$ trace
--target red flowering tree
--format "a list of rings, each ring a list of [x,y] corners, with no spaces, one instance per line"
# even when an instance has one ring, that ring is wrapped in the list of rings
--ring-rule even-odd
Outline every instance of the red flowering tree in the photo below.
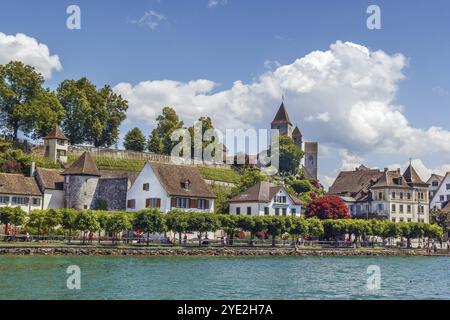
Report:
[[[323,220],[328,219],[351,219],[352,217],[346,205],[342,199],[338,196],[322,196],[324,197],[317,198],[312,201],[307,205],[305,215],[307,218],[316,217]]]

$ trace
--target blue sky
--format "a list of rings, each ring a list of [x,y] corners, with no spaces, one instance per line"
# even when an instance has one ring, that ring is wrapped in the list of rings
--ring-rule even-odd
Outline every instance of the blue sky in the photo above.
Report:
[[[337,41],[348,41],[365,47],[372,51],[381,50],[390,56],[400,52],[405,58],[405,64],[401,69],[405,79],[394,82],[398,85],[390,105],[401,105],[401,111],[410,127],[426,131],[431,127],[441,127],[445,132],[442,145],[446,142],[450,116],[450,5],[450,1],[357,1],[239,0],[218,1],[216,6],[208,6],[209,0],[172,1],[168,0],[124,1],[8,1],[2,0],[0,14],[0,32],[9,35],[24,34],[47,46],[51,55],[58,55],[62,67],[62,71],[54,71],[46,84],[54,89],[64,79],[86,76],[98,85],[126,83],[135,86],[143,81],[170,80],[186,83],[193,80],[204,79],[214,82],[214,88],[205,91],[211,95],[231,89],[237,79],[245,84],[256,83],[267,70],[268,60],[273,70],[278,65],[288,65],[314,51],[326,52]],[[308,140],[317,140],[325,146],[329,146],[321,158],[320,170],[325,179],[335,176],[343,164],[343,154],[372,166],[402,165],[411,157],[422,160],[428,170],[449,171],[450,156],[441,156],[448,150],[444,148],[432,156],[427,152],[386,152],[383,146],[378,152],[350,148],[342,142],[324,137],[320,134],[320,123],[304,123],[307,116],[314,116],[308,108],[296,104],[298,100],[287,90],[285,103]],[[273,116],[280,102],[272,100],[266,105],[256,106],[264,115],[254,121],[248,121],[250,127],[263,127]],[[68,30],[65,25],[67,17],[66,9],[71,3],[81,7],[81,30]],[[377,4],[381,9],[382,30],[369,30],[366,26],[368,4]],[[132,115],[122,129],[122,134],[136,124],[148,134],[154,124],[152,120]],[[152,12],[161,17],[153,29],[143,23],[135,23],[147,13]],[[219,121],[220,113],[212,112],[213,121]],[[190,123],[189,109],[181,115],[186,115],[185,122]],[[381,146],[378,140],[374,148]]]

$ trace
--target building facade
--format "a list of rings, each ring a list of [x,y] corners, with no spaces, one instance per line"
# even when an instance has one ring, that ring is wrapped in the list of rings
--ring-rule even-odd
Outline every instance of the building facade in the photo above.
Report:
[[[435,209],[442,209],[449,201],[450,203],[450,172],[446,172],[448,173],[443,177],[438,186],[431,199],[430,204],[430,208]]]
[[[230,200],[230,214],[237,215],[260,216],[300,216],[302,213],[302,204],[300,200],[295,197],[289,195],[284,187],[274,185],[266,181],[260,182]]]
[[[394,222],[429,222],[429,205],[428,184],[422,181],[411,164],[402,175],[400,169],[391,171],[387,169],[382,170],[372,169],[362,166],[352,171],[344,171],[340,173],[329,190],[329,194],[340,196],[348,206],[352,216],[359,218],[368,218],[387,219]]]
[[[188,166],[149,162],[143,168],[130,188],[127,193],[127,203],[126,210],[132,212],[151,207],[159,208],[163,212],[167,212],[173,209],[179,209],[184,211],[201,212],[214,212],[214,202],[215,196],[206,183],[197,168],[192,166]]]

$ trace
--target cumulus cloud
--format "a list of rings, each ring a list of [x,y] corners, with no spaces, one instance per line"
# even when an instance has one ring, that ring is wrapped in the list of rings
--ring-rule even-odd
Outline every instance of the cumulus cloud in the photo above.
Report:
[[[46,80],[50,79],[53,71],[60,71],[62,68],[58,55],[50,55],[49,49],[45,44],[39,43],[36,39],[21,33],[14,35],[7,35],[1,32],[0,33],[0,64],[4,64],[14,60],[17,60],[34,67],[43,75]]]
[[[268,127],[284,94],[286,98],[285,103],[292,121],[299,123],[306,138],[339,150],[343,161],[342,168],[357,164],[370,154],[377,154],[387,158],[392,155],[417,158],[427,155],[438,154],[443,161],[450,161],[450,131],[439,127],[419,128],[413,126],[403,113],[404,107],[397,104],[395,100],[399,82],[404,78],[403,70],[407,67],[407,58],[401,54],[389,54],[382,51],[371,51],[367,47],[349,42],[336,41],[325,51],[314,51],[290,64],[278,66],[273,70],[268,70],[251,83],[235,81],[231,88],[223,89],[215,81],[202,79],[183,82],[169,80],[145,81],[134,85],[127,83],[120,83],[114,88],[130,102],[129,117],[140,119],[145,116],[151,121],[165,105],[172,105],[184,120],[194,120],[204,114],[210,115],[219,129],[231,128]]]
[[[427,181],[432,174],[438,174],[444,176],[448,172],[450,172],[450,164],[444,164],[433,168],[427,167],[421,159],[411,159],[411,163],[418,174],[422,180]],[[409,161],[401,164],[393,164],[386,166],[391,170],[395,170],[400,168],[403,173],[409,165]]]
[[[150,11],[145,12],[143,16],[140,18],[136,20],[130,20],[130,23],[145,26],[152,30],[156,29],[162,21],[167,20],[164,14],[162,14],[152,10],[148,10]]]

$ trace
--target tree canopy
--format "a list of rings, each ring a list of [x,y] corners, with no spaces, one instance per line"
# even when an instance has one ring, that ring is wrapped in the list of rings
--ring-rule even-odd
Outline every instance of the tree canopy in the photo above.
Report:
[[[136,127],[127,132],[127,133],[124,138],[124,143],[123,143],[126,150],[141,152],[145,150],[146,145],[146,141],[145,137],[142,132],[139,128]]]

